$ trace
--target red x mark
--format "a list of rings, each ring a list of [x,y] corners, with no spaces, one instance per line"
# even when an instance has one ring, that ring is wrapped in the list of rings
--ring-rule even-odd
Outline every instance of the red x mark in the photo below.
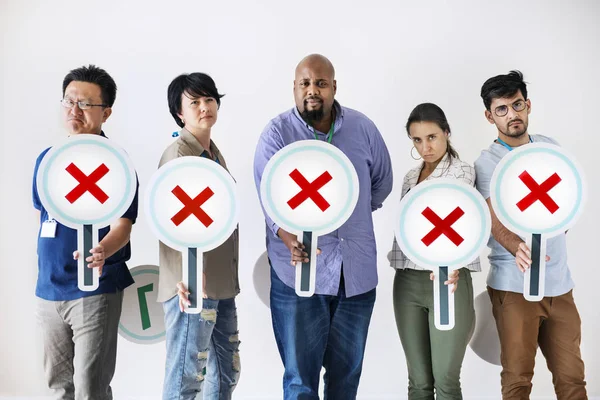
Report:
[[[331,206],[318,191],[321,188],[330,181],[332,180],[332,177],[327,170],[311,183],[295,168],[289,175],[302,190],[287,202],[292,209],[298,208],[297,207],[310,197],[313,201],[323,212]]]
[[[561,182],[561,178],[555,173],[547,179],[540,185],[532,178],[525,169],[519,176],[522,182],[532,191],[525,197],[517,203],[517,207],[522,211],[525,210],[538,200],[553,214],[560,208],[547,193],[550,190],[560,182]]]
[[[74,163],[70,163],[66,170],[68,172],[80,183],[64,197],[72,204],[86,192],[90,192],[102,205],[109,197],[96,183],[105,175],[109,172],[108,167],[103,163],[92,172],[89,176],[84,174]]]
[[[185,191],[178,185],[171,191],[185,206],[175,215],[171,219],[176,226],[178,226],[192,214],[194,215],[207,227],[211,225],[213,221],[200,207],[215,194],[209,187],[207,187],[193,199],[189,197]]]
[[[459,246],[464,240],[451,226],[460,218],[464,215],[464,211],[460,207],[456,207],[443,221],[437,214],[428,207],[421,213],[434,225],[434,228],[425,236],[421,239],[424,244],[428,246],[440,236],[443,234],[447,236],[456,246]]]

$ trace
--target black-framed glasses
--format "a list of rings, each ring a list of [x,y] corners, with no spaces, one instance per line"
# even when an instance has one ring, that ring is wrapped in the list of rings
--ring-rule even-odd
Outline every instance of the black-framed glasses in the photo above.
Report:
[[[521,99],[520,99],[510,104],[510,106],[515,112],[519,112],[524,110],[526,107],[526,101]],[[503,106],[499,106],[494,109],[494,113],[499,117],[503,117],[503,116],[507,115],[509,109],[509,105],[501,105]]]
[[[62,106],[69,109],[73,107],[76,105],[82,110],[86,110],[96,106],[101,107],[108,107],[108,105],[104,104],[92,104],[82,101],[77,101],[77,102],[67,98],[63,98],[61,101]]]

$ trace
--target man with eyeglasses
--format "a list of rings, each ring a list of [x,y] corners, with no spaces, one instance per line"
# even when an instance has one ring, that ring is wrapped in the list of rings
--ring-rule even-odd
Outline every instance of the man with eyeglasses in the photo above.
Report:
[[[77,231],[62,225],[54,220],[43,207],[39,198],[36,180],[39,165],[49,149],[45,149],[37,159],[33,179],[33,205],[39,212],[41,226],[38,236],[38,277],[35,294],[38,298],[37,315],[43,337],[45,377],[49,388],[53,390],[53,399],[113,399],[110,383],[114,373],[116,361],[117,335],[124,289],[133,283],[133,279],[125,263],[131,256],[129,237],[137,215],[137,190],[131,205],[124,215],[110,226],[99,230],[99,244],[87,254],[79,254],[77,247]],[[110,117],[116,94],[116,84],[110,75],[102,69],[92,65],[71,70],[63,80],[63,97],[61,101],[65,126],[70,135],[87,134],[104,135],[102,125]],[[89,268],[99,268],[100,278],[98,290],[83,293],[77,287],[77,257],[85,257]]]
[[[536,352],[539,345],[551,372],[558,400],[587,399],[584,376],[584,364],[580,354],[581,322],[572,294],[574,284],[567,264],[566,233],[549,239],[547,243],[546,296],[539,302],[529,302],[523,297],[524,273],[531,263],[531,254],[523,239],[503,226],[492,209],[490,197],[490,183],[495,167],[506,154],[514,148],[534,142],[558,144],[554,139],[540,135],[529,135],[528,130],[528,117],[531,111],[531,103],[527,96],[527,89],[521,71],[512,71],[506,75],[499,75],[486,80],[481,90],[487,120],[496,126],[498,136],[488,149],[483,151],[475,163],[477,188],[487,201],[492,217],[492,236],[488,244],[491,249],[489,260],[491,266],[487,281],[488,288],[501,344],[501,359],[502,365],[501,382],[503,399],[528,399],[531,391]]]

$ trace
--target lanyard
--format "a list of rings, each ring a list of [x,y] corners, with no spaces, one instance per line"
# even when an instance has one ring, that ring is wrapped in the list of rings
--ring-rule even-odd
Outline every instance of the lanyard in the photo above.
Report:
[[[334,125],[335,121],[332,121],[332,123],[329,131],[327,135],[327,139],[326,139],[329,144],[331,144],[332,138],[334,131]],[[319,140],[317,135],[316,130],[315,131],[313,126],[313,128],[316,141],[317,140]]]
[[[506,148],[510,151],[514,150],[513,149],[513,147],[509,146],[509,145],[499,138],[497,138],[497,141]],[[533,143],[531,136],[529,136],[529,143]]]

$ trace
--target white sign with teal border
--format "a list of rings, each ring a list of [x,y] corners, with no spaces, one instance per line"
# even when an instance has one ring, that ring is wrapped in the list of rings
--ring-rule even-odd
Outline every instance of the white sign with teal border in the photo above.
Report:
[[[168,162],[159,168],[150,179],[145,196],[144,207],[151,229],[160,241],[172,248],[182,252],[183,260],[183,280],[190,294],[189,299],[192,304],[185,310],[189,313],[197,313],[201,312],[202,286],[202,253],[212,250],[226,241],[237,227],[239,215],[239,205],[235,182],[227,170],[214,161],[202,157],[189,156],[178,158]]]
[[[36,179],[40,200],[50,216],[62,224],[78,231],[78,247],[80,254],[78,265],[78,288],[83,291],[95,291],[99,283],[98,268],[89,269],[84,259],[90,255],[89,250],[98,244],[98,230],[107,226],[121,217],[130,206],[134,198],[137,186],[135,170],[132,162],[124,150],[108,139],[99,135],[91,134],[79,134],[68,138],[58,145],[51,148],[41,162]]]
[[[140,344],[153,344],[165,340],[164,312],[162,303],[157,302],[159,275],[159,267],[152,265],[141,265],[130,270],[135,282],[134,284],[125,289],[124,293],[122,309],[119,327],[119,332],[121,336],[132,342]]]
[[[523,237],[532,254],[532,263],[525,273],[524,280],[524,297],[530,301],[538,301],[544,298],[546,262],[546,239],[559,235],[572,227],[581,215],[586,201],[586,184],[581,167],[570,154],[557,145],[545,143],[533,143],[516,148],[504,157],[496,167],[490,183],[490,197],[494,211],[501,223],[514,233]]]
[[[359,194],[359,185],[357,173],[351,161],[340,149],[328,143],[316,140],[303,140],[287,145],[276,153],[268,162],[263,173],[260,187],[261,201],[267,215],[280,227],[286,231],[298,235],[299,241],[303,243],[310,259],[309,263],[297,263],[296,276],[296,293],[300,296],[308,297],[315,293],[317,237],[334,231],[344,224],[352,214],[357,203]]]
[[[454,304],[452,288],[444,284],[451,271],[464,267],[478,258],[488,242],[491,230],[491,219],[488,206],[480,194],[475,188],[455,179],[440,178],[423,182],[411,189],[400,202],[395,225],[395,237],[401,249],[408,259],[420,267],[434,271],[437,277],[434,283],[434,298],[435,326],[442,331],[452,329],[454,325]]]

